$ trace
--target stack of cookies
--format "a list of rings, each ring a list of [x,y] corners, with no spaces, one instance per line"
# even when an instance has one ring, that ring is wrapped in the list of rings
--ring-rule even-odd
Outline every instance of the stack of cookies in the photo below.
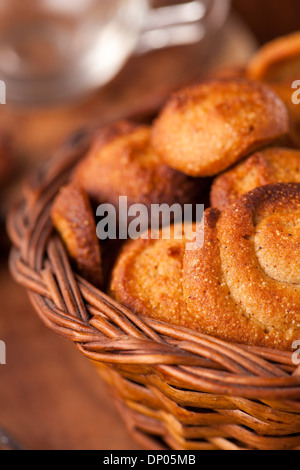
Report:
[[[138,315],[186,327],[233,342],[289,350],[300,336],[300,107],[292,99],[300,74],[300,32],[265,45],[243,69],[225,70],[173,94],[151,124],[143,125],[123,120],[98,130],[88,152],[77,165],[68,183],[57,196],[52,205],[52,221],[64,243],[75,268],[81,276],[99,288],[107,290],[112,297]],[[188,230],[181,224],[173,223],[168,239],[149,229],[137,239],[123,242],[107,282],[103,262],[106,243],[98,240],[96,228],[96,207],[100,204],[110,204],[116,209],[118,222],[122,217],[118,205],[120,196],[126,196],[129,205],[142,204],[150,209],[153,205],[202,204],[209,195],[209,203],[202,221],[191,221]]]

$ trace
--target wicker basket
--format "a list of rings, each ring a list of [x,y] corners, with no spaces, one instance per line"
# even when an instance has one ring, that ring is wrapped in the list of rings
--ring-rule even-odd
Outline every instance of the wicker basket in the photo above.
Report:
[[[53,331],[73,342],[79,351],[94,363],[100,375],[111,387],[113,397],[131,435],[145,449],[207,450],[259,449],[263,450],[300,449],[300,370],[292,363],[292,353],[260,348],[235,345],[192,331],[137,316],[117,303],[73,272],[64,247],[54,232],[50,218],[51,202],[61,185],[65,183],[71,170],[90,145],[92,131],[84,131],[76,135],[59,150],[56,155],[33,174],[25,186],[23,199],[10,214],[8,221],[8,231],[13,244],[10,259],[10,268],[15,279],[27,289],[30,299],[42,321]]]

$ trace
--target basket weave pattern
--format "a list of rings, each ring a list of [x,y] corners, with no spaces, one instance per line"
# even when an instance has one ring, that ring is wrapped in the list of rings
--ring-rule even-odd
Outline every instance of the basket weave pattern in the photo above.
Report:
[[[74,343],[81,353],[93,362],[102,378],[108,383],[117,406],[132,436],[146,449],[199,449],[300,449],[300,370],[292,363],[292,353],[254,347],[235,345],[192,331],[145,318],[138,317],[87,282],[73,271],[64,247],[54,231],[50,217],[51,202],[59,189],[67,180],[72,169],[88,148],[92,134],[88,130],[75,136],[32,176],[25,186],[23,199],[9,215],[8,229],[13,245],[10,258],[10,269],[15,279],[26,288],[36,311],[42,320],[51,330]]]

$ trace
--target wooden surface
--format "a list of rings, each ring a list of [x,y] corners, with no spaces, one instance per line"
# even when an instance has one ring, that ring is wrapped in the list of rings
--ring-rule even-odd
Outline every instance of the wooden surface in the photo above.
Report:
[[[1,339],[5,341],[7,349],[7,365],[0,365],[0,420],[2,426],[25,448],[37,450],[42,449],[138,449],[137,445],[131,440],[113,405],[110,395],[91,364],[75,349],[74,345],[63,340],[45,327],[34,312],[23,289],[15,284],[8,275],[6,270],[3,266],[0,272],[1,300]]]
[[[0,365],[0,425],[7,429],[21,444],[30,449],[138,449],[137,445],[130,438],[114,407],[105,385],[101,382],[90,363],[69,343],[55,335],[43,325],[30,305],[25,292],[10,278],[7,267],[8,245],[2,241],[0,268],[0,339],[5,341],[7,349],[7,365]],[[194,47],[154,53],[144,57],[131,59],[125,68],[109,86],[91,96],[74,103],[70,103],[46,109],[28,109],[9,105],[1,107],[0,124],[12,134],[17,155],[17,175],[8,187],[2,189],[0,209],[4,215],[20,191],[20,182],[23,174],[51,153],[54,148],[73,130],[91,121],[106,122],[129,109],[136,108],[145,100],[159,100],[166,90],[184,82],[200,77],[207,69],[218,65],[244,62],[256,47],[251,36],[237,21],[230,21],[227,26],[220,47],[209,54],[204,63],[200,61],[199,50]],[[4,238],[2,228],[0,240]]]

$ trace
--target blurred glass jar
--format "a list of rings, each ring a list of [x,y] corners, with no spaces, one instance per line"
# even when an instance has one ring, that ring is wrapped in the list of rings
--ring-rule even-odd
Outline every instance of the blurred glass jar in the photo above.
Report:
[[[153,9],[151,0],[0,0],[0,79],[6,83],[7,100],[34,103],[56,102],[64,99],[76,97],[106,83],[114,77],[132,53],[144,53],[152,49],[199,42],[205,37],[218,31],[223,25],[229,12],[230,0],[200,0],[176,2],[164,2],[168,5]]]

